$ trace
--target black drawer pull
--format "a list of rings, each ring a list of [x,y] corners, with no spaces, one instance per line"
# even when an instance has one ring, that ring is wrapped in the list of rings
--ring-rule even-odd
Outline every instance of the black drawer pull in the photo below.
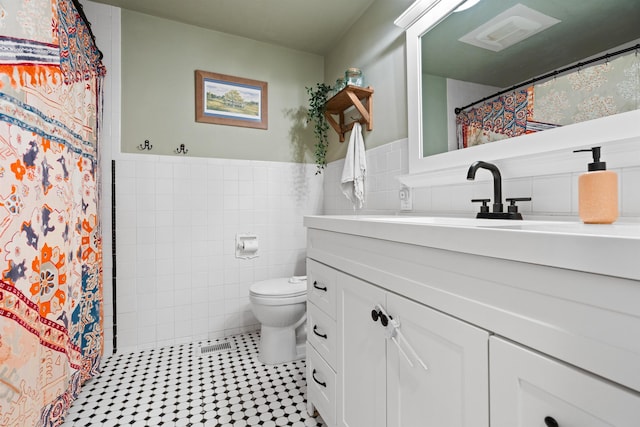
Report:
[[[559,425],[557,421],[552,417],[550,416],[548,416],[544,418],[544,422],[547,427],[559,427]]]
[[[314,281],[313,283],[313,287],[316,289],[327,292],[327,287],[325,287],[319,286],[317,281]]]
[[[319,385],[325,388],[327,387],[327,386],[326,382],[322,382],[318,380],[315,376],[316,372],[315,368],[312,372],[312,377],[315,382]]]
[[[326,339],[327,339],[327,335],[326,334],[322,334],[318,333],[317,329],[317,325],[314,325],[313,330],[314,334],[321,338]]]

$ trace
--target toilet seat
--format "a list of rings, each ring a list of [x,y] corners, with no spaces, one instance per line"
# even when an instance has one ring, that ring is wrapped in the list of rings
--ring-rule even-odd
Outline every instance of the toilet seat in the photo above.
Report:
[[[307,286],[306,279],[280,278],[276,278],[253,283],[250,287],[249,291],[250,297],[256,303],[268,305],[274,305],[295,304],[306,300]]]
[[[253,283],[250,287],[250,294],[255,296],[264,297],[286,298],[290,297],[294,297],[306,294],[307,290],[307,284],[306,280],[292,280],[288,278],[276,278]]]

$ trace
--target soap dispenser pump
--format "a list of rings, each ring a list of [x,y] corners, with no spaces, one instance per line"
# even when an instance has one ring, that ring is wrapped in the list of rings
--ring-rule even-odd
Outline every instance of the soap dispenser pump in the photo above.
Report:
[[[606,162],[600,161],[601,151],[601,147],[593,147],[589,149],[576,150],[573,152],[591,152],[593,157],[593,162],[588,164],[588,171],[580,176],[578,182],[579,215],[583,222],[587,224],[611,224],[618,218],[618,180],[616,172],[606,170]]]

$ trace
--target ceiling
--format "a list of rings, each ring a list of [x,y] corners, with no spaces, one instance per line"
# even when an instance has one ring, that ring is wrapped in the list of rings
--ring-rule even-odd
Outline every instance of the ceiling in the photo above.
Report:
[[[423,58],[423,73],[500,87],[506,87],[604,52],[608,52],[627,42],[640,39],[640,0],[484,0],[464,12],[454,13],[422,37]],[[499,52],[482,49],[457,40],[461,37],[517,3],[558,19],[560,23]]]
[[[91,0],[93,1],[209,29],[265,42],[315,54],[324,55],[334,46],[351,26],[375,0],[145,0]]]

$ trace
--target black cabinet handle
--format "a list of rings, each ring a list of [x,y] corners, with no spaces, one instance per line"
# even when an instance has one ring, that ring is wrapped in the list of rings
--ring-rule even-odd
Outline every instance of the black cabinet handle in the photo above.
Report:
[[[313,287],[316,289],[327,292],[327,287],[318,286],[318,282],[316,281],[313,282]]]
[[[325,388],[327,387],[327,386],[326,382],[322,382],[318,380],[315,376],[316,372],[315,368],[312,372],[312,377],[315,382],[319,385]]]
[[[321,338],[326,339],[327,339],[327,335],[326,334],[322,334],[318,333],[317,329],[317,325],[314,325],[313,330],[314,334]]]
[[[548,416],[544,418],[544,422],[547,427],[559,427],[559,425],[557,421],[552,417],[550,416]]]
[[[382,324],[385,328],[388,324],[388,318],[385,314],[378,310],[373,309],[371,312],[372,321],[377,322],[379,318]]]

